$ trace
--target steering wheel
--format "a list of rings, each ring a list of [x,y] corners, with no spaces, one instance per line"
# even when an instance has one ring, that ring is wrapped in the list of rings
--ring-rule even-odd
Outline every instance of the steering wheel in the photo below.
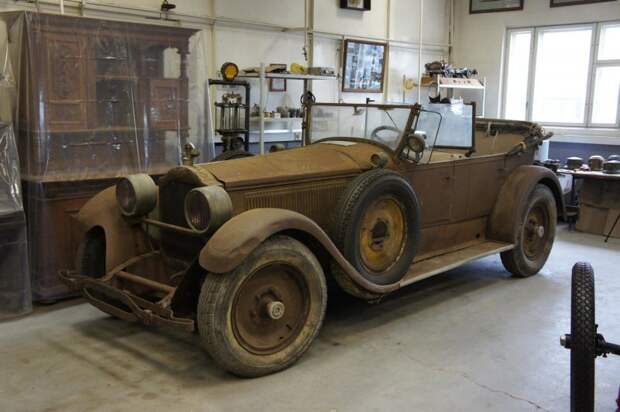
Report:
[[[401,135],[402,131],[396,127],[392,126],[388,126],[384,125],[385,126],[380,126],[374,129],[371,133],[371,138],[372,138],[384,144],[389,146],[390,142],[380,136],[379,135],[380,132],[385,131],[389,131],[397,133],[397,137]]]

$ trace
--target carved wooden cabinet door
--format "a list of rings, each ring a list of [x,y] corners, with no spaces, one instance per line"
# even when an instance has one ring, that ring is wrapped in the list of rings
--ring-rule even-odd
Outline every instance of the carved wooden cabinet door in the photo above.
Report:
[[[178,124],[181,118],[179,110],[181,101],[179,80],[175,79],[150,79],[150,114],[150,126],[155,129],[175,129],[183,126]]]
[[[46,89],[47,93],[45,97],[46,111],[46,126],[50,132],[87,129],[87,107],[86,50],[84,37],[77,34],[66,35],[68,34],[45,33],[45,51]]]

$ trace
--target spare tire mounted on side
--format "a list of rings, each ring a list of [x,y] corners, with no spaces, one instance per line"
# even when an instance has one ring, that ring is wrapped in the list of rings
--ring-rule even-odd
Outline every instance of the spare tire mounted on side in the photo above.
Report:
[[[375,169],[364,173],[351,181],[339,200],[333,218],[333,240],[346,259],[353,265],[364,278],[377,285],[387,285],[399,282],[406,273],[416,254],[420,231],[420,210],[417,198],[409,183],[400,175],[392,171],[383,169]]]

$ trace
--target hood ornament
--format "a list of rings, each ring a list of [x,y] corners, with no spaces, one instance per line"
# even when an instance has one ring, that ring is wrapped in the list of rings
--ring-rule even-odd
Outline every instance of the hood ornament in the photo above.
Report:
[[[196,148],[194,144],[190,142],[188,142],[184,145],[183,150],[184,153],[182,159],[182,164],[186,166],[193,166],[194,164],[194,159],[200,155],[200,153]]]

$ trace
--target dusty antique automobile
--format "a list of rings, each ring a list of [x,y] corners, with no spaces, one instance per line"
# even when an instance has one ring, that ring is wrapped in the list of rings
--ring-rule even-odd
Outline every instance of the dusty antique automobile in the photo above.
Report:
[[[308,144],[301,148],[248,158],[178,167],[169,171],[156,185],[148,175],[131,175],[96,196],[83,207],[78,216],[84,238],[77,257],[77,270],[61,272],[61,277],[99,309],[125,320],[176,327],[198,332],[203,346],[217,364],[238,376],[253,377],[268,374],[290,366],[306,351],[320,329],[327,304],[327,284],[331,283],[362,299],[375,300],[405,286],[485,256],[500,253],[505,268],[518,278],[534,275],[543,267],[553,245],[557,216],[564,213],[560,187],[555,175],[548,169],[533,165],[536,147],[548,137],[539,126],[526,122],[475,119],[472,105],[389,106],[388,105],[312,104],[308,110]]]

